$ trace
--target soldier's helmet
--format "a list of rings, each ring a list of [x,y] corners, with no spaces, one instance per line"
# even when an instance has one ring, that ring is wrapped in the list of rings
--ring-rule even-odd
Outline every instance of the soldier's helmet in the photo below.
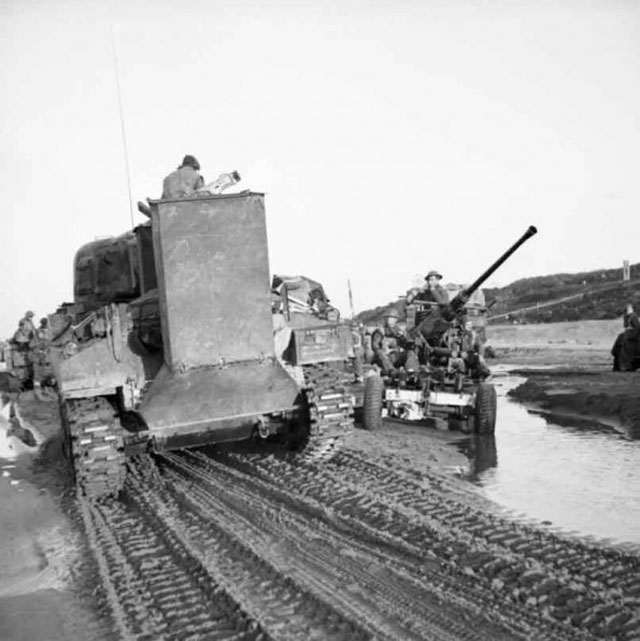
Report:
[[[392,317],[393,318],[399,318],[399,314],[397,310],[394,308],[389,309],[391,310],[387,310],[384,314],[384,318]]]
[[[192,155],[185,155],[183,159],[182,163],[179,168],[187,166],[199,171],[200,169],[200,165],[197,159]]]
[[[439,281],[443,278],[441,274],[437,271],[435,270],[430,270],[425,277],[425,280],[428,280],[430,277],[435,276]]]
[[[35,315],[36,314],[32,311],[30,310],[26,312],[25,317],[26,318],[33,318]]]

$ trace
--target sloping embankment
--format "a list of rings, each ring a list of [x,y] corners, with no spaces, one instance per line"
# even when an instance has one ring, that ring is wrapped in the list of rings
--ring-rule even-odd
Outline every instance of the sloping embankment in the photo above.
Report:
[[[527,381],[508,393],[518,401],[536,406],[544,410],[557,414],[579,416],[619,427],[629,438],[640,439],[640,372],[613,372],[560,368],[551,370],[525,370],[517,372],[527,376]]]

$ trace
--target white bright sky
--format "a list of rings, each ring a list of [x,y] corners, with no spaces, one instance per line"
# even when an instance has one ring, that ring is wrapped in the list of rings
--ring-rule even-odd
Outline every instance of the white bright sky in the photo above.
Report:
[[[520,277],[619,266],[624,258],[640,261],[640,2],[616,0],[386,0],[297,1],[115,0],[0,0],[0,171],[0,270],[3,292],[0,316],[0,336],[10,336],[26,308],[42,316],[72,296],[72,259],[77,248],[95,237],[122,233],[131,227],[110,28],[112,23],[117,52],[133,201],[160,195],[162,179],[187,153],[197,155],[207,181],[236,168],[244,178],[239,186],[265,192],[272,272],[304,274],[323,282],[330,297],[348,315],[346,278],[352,280],[356,311],[391,301],[431,268],[442,270],[446,281],[469,282],[532,223],[540,230],[487,284],[504,285]]]

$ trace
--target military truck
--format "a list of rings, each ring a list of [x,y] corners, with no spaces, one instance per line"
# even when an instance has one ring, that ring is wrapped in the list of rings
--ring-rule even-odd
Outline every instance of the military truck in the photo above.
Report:
[[[150,221],[118,237],[87,244],[77,252],[74,267],[74,302],[63,305],[51,319],[53,332],[52,357],[60,398],[65,447],[81,490],[90,497],[115,496],[123,485],[126,457],[143,451],[171,449],[254,438],[279,438],[286,447],[310,457],[328,457],[353,427],[352,395],[330,371],[316,372],[317,366],[343,348],[333,335],[294,337],[293,365],[304,373],[298,376],[276,356],[274,345],[274,317],[272,313],[264,195],[256,192],[149,201]]]
[[[525,242],[538,231],[532,226],[509,249],[469,286],[461,290],[448,305],[416,302],[407,306],[407,334],[415,341],[415,348],[419,353],[419,367],[412,371],[399,370],[383,375],[366,377],[364,393],[364,428],[377,430],[383,416],[407,420],[430,420],[439,427],[483,434],[495,433],[497,400],[495,388],[487,379],[490,373],[484,364],[481,351],[487,310],[477,293],[482,284]]]

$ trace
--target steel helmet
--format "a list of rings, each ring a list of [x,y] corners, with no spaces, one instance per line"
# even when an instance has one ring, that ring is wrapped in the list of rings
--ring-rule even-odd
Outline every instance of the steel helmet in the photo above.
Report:
[[[191,167],[196,170],[200,170],[200,165],[197,159],[192,155],[185,155],[183,159],[182,163],[179,168],[187,166]]]
[[[443,278],[441,274],[438,271],[434,270],[430,270],[425,277],[425,280],[428,280],[431,276],[435,276],[436,277],[440,280]]]

